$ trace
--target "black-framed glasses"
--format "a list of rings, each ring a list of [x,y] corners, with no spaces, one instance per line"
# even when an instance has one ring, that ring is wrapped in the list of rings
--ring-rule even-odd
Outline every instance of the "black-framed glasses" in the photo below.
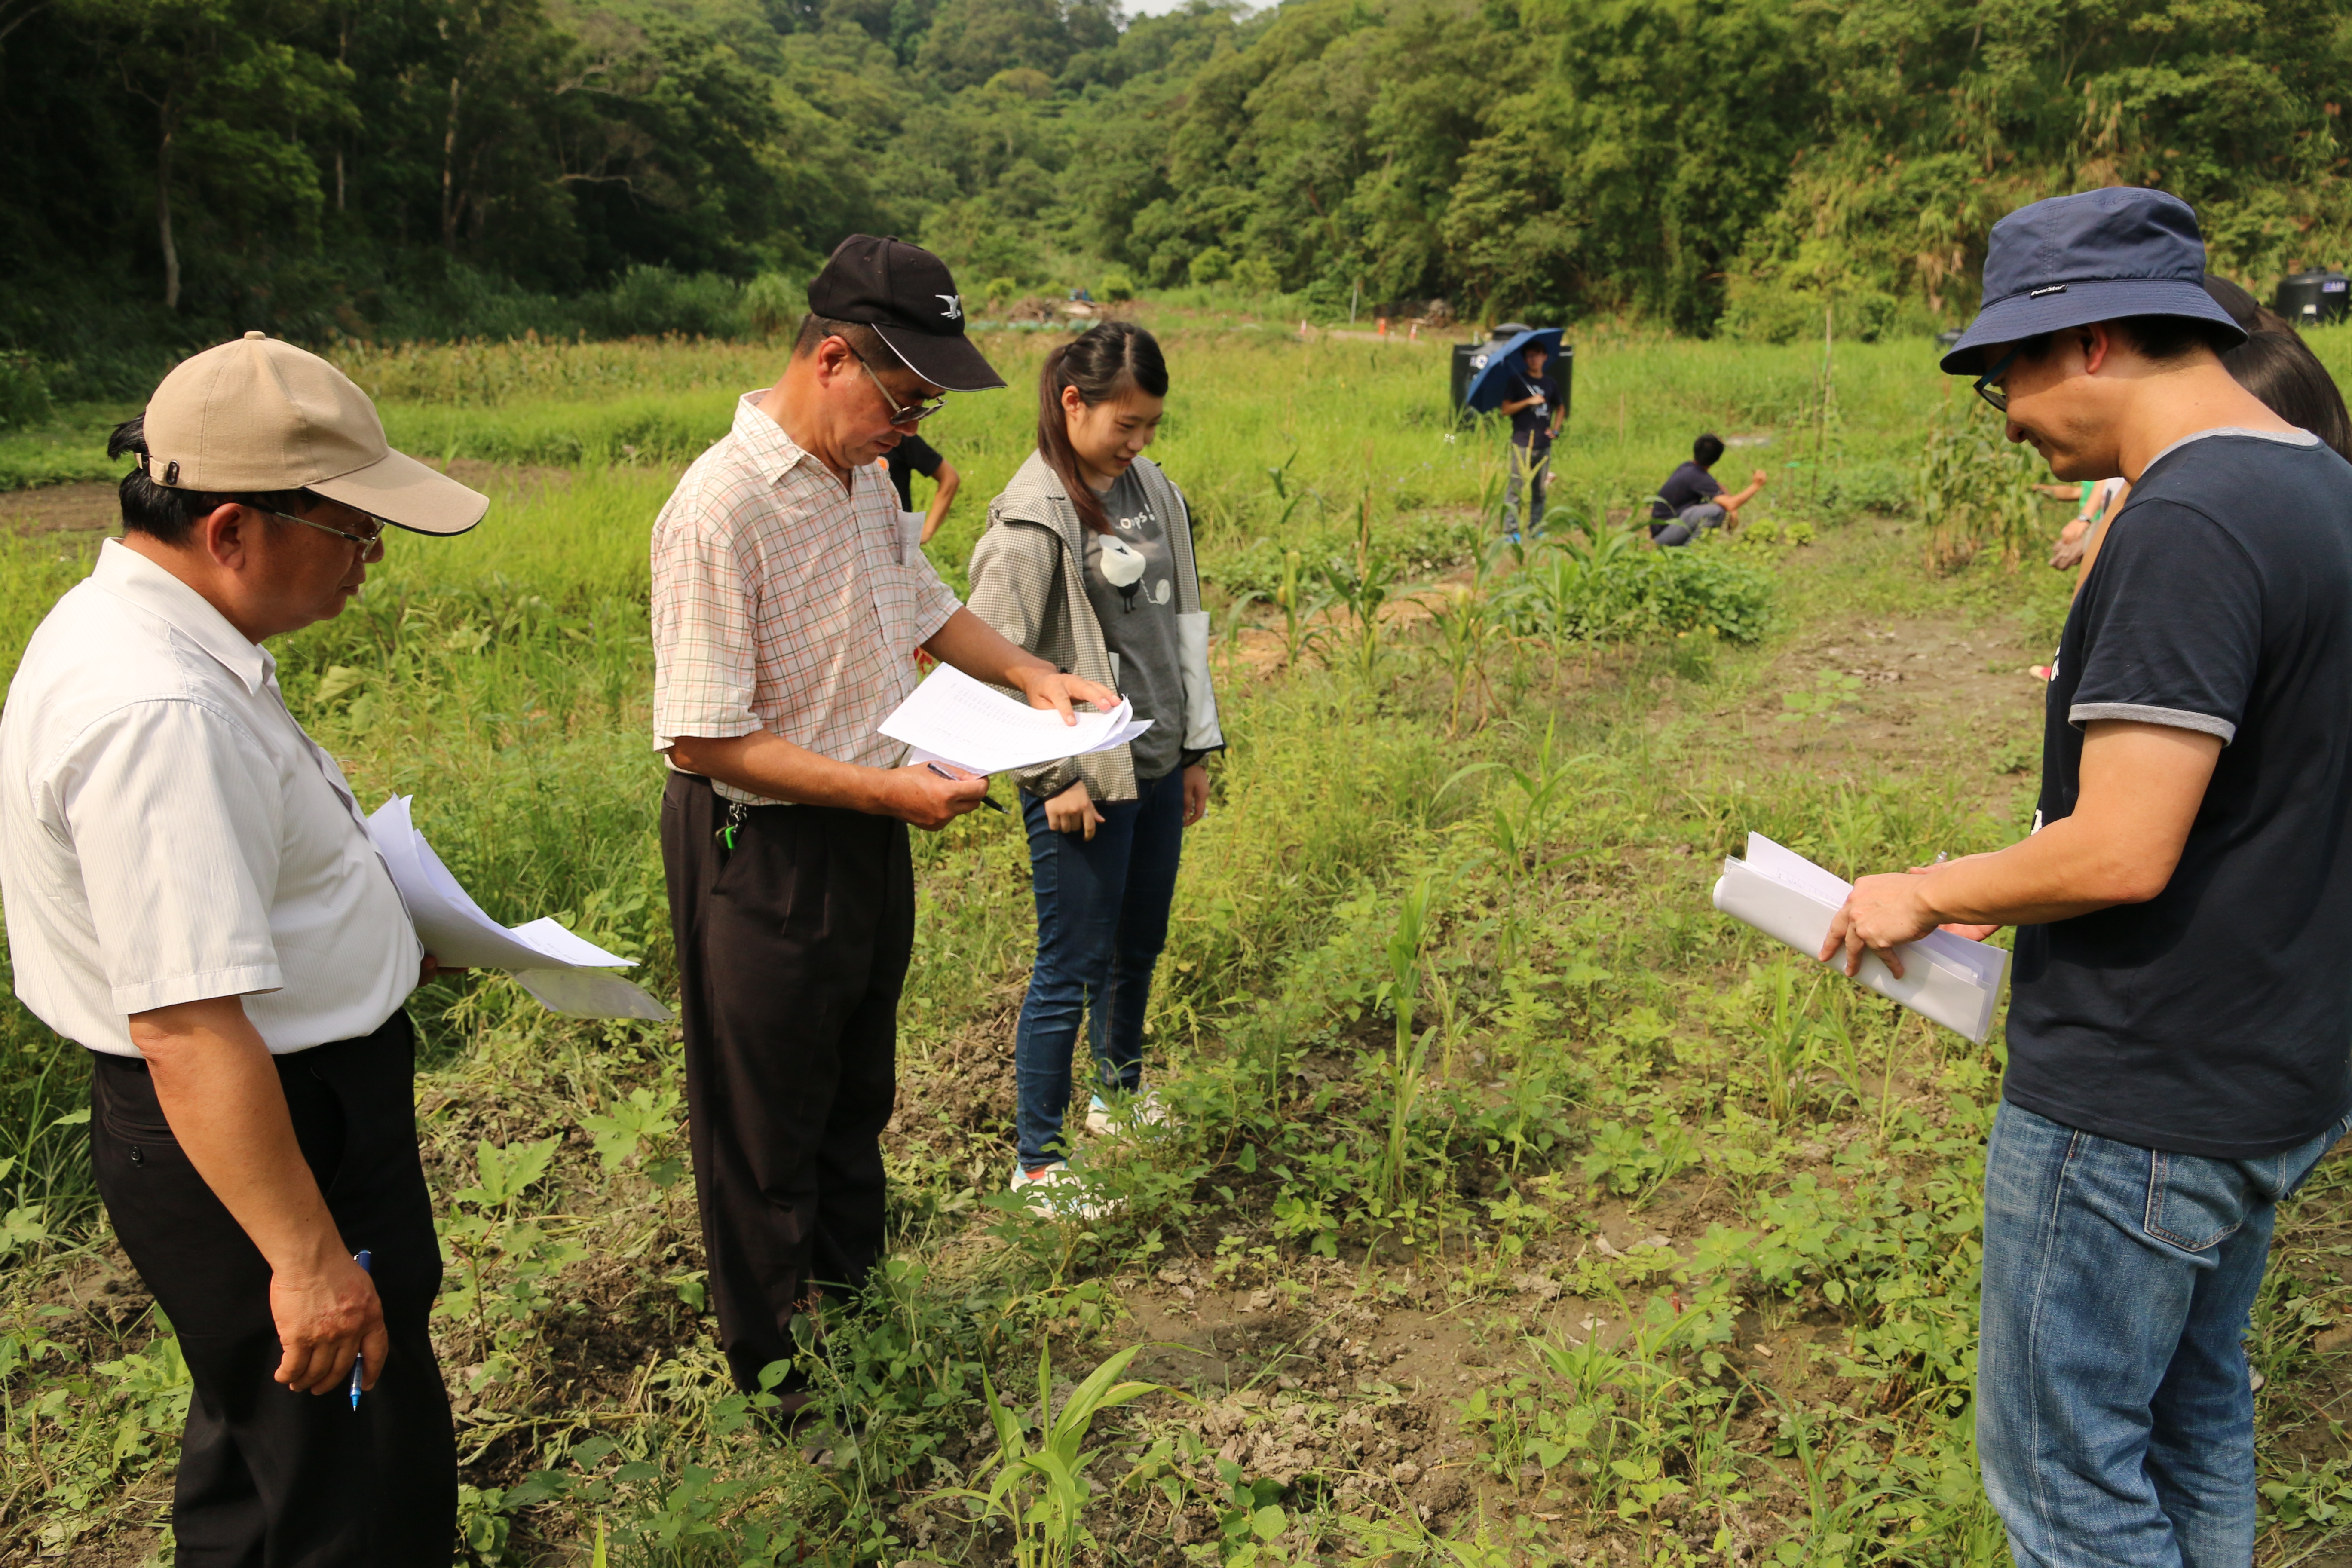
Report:
[[[2021,351],[2013,346],[2010,353],[1975,381],[1972,388],[1984,401],[1997,411],[2006,414],[2009,405],[2009,395],[2005,389],[1996,384],[2008,372]]]
[[[921,400],[910,407],[900,404],[881,381],[870,364],[852,347],[852,353],[883,398],[891,414],[890,423],[895,426],[918,424],[942,410],[946,405],[944,396]]]
[[[373,552],[380,553],[384,542],[384,523],[375,521],[371,531],[363,533],[350,531],[305,517],[263,508],[255,508],[268,515],[336,536],[358,546],[358,553],[363,560]]]

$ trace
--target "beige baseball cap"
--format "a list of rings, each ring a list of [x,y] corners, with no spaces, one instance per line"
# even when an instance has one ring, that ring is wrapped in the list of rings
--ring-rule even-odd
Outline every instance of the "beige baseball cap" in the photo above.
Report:
[[[357,384],[319,356],[257,331],[194,355],[172,370],[150,397],[143,423],[149,478],[165,487],[221,494],[305,489],[407,530],[435,535],[458,534],[477,525],[488,509],[487,497],[390,447],[374,406]]]

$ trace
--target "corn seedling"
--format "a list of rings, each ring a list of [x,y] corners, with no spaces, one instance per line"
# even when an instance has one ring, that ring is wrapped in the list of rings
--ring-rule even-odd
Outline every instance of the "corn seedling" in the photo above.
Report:
[[[1399,901],[1395,922],[1385,944],[1388,973],[1379,995],[1393,1011],[1395,1029],[1389,1071],[1388,1136],[1381,1186],[1391,1207],[1401,1205],[1405,1194],[1411,1120],[1419,1096],[1429,1042],[1437,1026],[1417,1035],[1414,1028],[1415,1010],[1425,977],[1424,952],[1434,933],[1435,908],[1444,889],[1435,876],[1425,872],[1415,879]]]
[[[1064,1568],[1082,1546],[1092,1551],[1100,1545],[1084,1522],[1085,1509],[1094,1489],[1087,1474],[1100,1454],[1085,1447],[1094,1421],[1102,1413],[1160,1389],[1155,1383],[1117,1380],[1143,1346],[1118,1351],[1097,1366],[1069,1395],[1059,1411],[1054,1410],[1050,1348],[1041,1350],[1038,1368],[1039,1432],[1034,1441],[1019,1416],[1003,1407],[992,1384],[983,1380],[985,1409],[998,1442],[997,1451],[976,1470],[974,1479],[995,1474],[986,1491],[961,1488],[954,1493],[976,1503],[978,1518],[1003,1525],[1013,1534],[1013,1556],[1017,1568]]]

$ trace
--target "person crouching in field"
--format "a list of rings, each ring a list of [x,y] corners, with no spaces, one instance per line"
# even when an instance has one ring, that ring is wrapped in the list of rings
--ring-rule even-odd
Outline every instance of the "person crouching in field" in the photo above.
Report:
[[[655,742],[669,763],[660,829],[679,972],[691,1147],[709,1279],[723,1352],[739,1387],[759,1392],[763,1370],[794,1357],[791,1318],[816,1306],[820,1284],[856,1292],[883,1249],[885,1182],[878,1138],[895,1106],[896,1008],[911,954],[915,902],[907,826],[936,830],[982,802],[986,779],[898,765],[905,749],[876,730],[917,684],[916,649],[1071,716],[1072,702],[1115,703],[1110,689],[1017,648],[961,606],[919,552],[876,460],[941,406],[944,393],[1001,387],[1003,383],[965,336],[961,300],[945,264],[911,244],[853,235],[809,286],[810,309],[780,382],[739,401],[731,431],[692,464],[653,527],[651,609],[656,659]],[[807,1407],[799,1377],[785,1373],[777,1415],[787,1423]]]
[[[192,1384],[172,1504],[178,1563],[193,1568],[284,1563],[445,1568],[457,1548],[455,1432],[427,1323],[443,1268],[416,1138],[409,994],[436,974],[341,771],[289,715],[266,641],[338,616],[383,554],[386,524],[433,536],[465,532],[486,513],[485,498],[391,448],[366,395],[322,359],[257,331],[181,363],[109,445],[139,465],[120,483],[123,531],[33,633],[0,713],[0,881],[16,995],[40,1019],[91,1053],[90,1150],[97,1185],[118,1238],[176,1334]]]
[[[2204,251],[2191,209],[2172,195],[2125,187],[2038,202],[2001,220],[1990,237],[1981,313],[1946,357],[2064,479],[2124,475],[2134,489],[2067,616],[2047,698],[2038,831],[2000,851],[1857,881],[1822,954],[1878,952],[1900,973],[1896,947],[1950,921],[1970,936],[2019,925],[2004,1090],[1987,1151],[1976,1436],[1984,1481],[2020,1564],[2248,1564],[2256,1524],[2253,1405],[2242,1336],[2262,1279],[2276,1208],[2352,1124],[2352,465],[2234,382],[2222,358],[2245,334],[2200,286]]]
[[[1087,1016],[1095,1067],[1087,1130],[1108,1134],[1118,1121],[1155,1122],[1165,1111],[1141,1087],[1142,1034],[1153,970],[1164,943],[1185,829],[1202,818],[1210,795],[1204,756],[1222,748],[1186,503],[1172,483],[1141,453],[1157,434],[1170,378],[1153,336],[1131,322],[1100,324],[1048,355],[1041,377],[1038,447],[994,502],[971,563],[971,609],[1022,648],[1120,690],[1151,728],[1128,744],[1035,770],[1021,779],[1039,924],[1034,967],[1016,1028],[1017,1152],[1011,1188],[1038,1192],[1071,1179],[1063,1124],[1081,1016]]]
[[[1677,467],[1652,499],[1651,539],[1661,547],[1685,546],[1705,531],[1735,524],[1740,509],[1764,489],[1769,477],[1761,468],[1753,471],[1749,484],[1738,493],[1727,493],[1710,470],[1727,449],[1721,439],[1712,433],[1700,435],[1694,442],[1693,459]]]

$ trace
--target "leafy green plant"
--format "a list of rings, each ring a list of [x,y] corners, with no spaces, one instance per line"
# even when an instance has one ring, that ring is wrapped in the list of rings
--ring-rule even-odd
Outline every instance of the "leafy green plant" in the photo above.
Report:
[[[1095,1368],[1055,1411],[1054,1406],[1050,1352],[1041,1349],[1038,1367],[1039,1434],[1034,1442],[1020,1418],[1006,1409],[983,1376],[984,1405],[998,1442],[997,1450],[975,1470],[975,1480],[994,1473],[986,1491],[959,1488],[955,1494],[973,1500],[982,1520],[1003,1524],[1012,1533],[1013,1560],[1019,1568],[1063,1568],[1082,1546],[1092,1550],[1099,1545],[1085,1521],[1086,1506],[1094,1488],[1087,1475],[1100,1453],[1085,1447],[1094,1421],[1101,1413],[1160,1390],[1157,1384],[1140,1381],[1116,1381],[1143,1347],[1135,1345],[1116,1352]]]
[[[1301,552],[1293,548],[1283,552],[1281,575],[1272,598],[1284,616],[1285,668],[1297,668],[1301,656],[1322,638],[1323,631],[1308,624],[1328,599],[1312,594],[1303,565]]]
[[[1864,683],[1860,678],[1845,672],[1826,668],[1818,671],[1811,688],[1801,687],[1780,693],[1781,711],[1774,716],[1777,723],[1792,724],[1809,723],[1825,726],[1842,724],[1849,716],[1845,708],[1860,699]]]
[[[1388,1133],[1382,1186],[1391,1205],[1401,1205],[1405,1194],[1410,1151],[1409,1126],[1420,1094],[1430,1038],[1436,1029],[1415,1033],[1415,1011],[1425,976],[1424,952],[1433,935],[1436,908],[1444,890],[1442,882],[1426,872],[1413,880],[1398,902],[1395,923],[1384,944],[1389,973],[1376,999],[1390,1007],[1394,1016],[1394,1037],[1388,1065]]]
[[[1368,685],[1375,680],[1383,655],[1381,616],[1399,577],[1395,563],[1381,551],[1360,552],[1354,562],[1335,558],[1324,563],[1319,572],[1333,598],[1346,612],[1354,626],[1351,662],[1358,677]]]
[[[1487,595],[1475,586],[1439,594],[1424,601],[1437,632],[1436,655],[1449,676],[1450,690],[1446,721],[1448,737],[1458,735],[1465,698],[1475,691],[1480,697],[1477,729],[1483,727],[1495,700],[1486,669],[1490,657],[1507,631],[1496,616]]]

